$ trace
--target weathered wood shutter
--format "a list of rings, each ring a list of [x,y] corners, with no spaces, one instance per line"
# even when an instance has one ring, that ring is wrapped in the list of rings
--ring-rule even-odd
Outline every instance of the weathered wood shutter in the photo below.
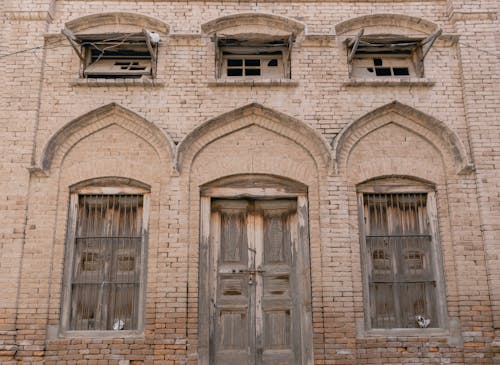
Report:
[[[436,308],[436,279],[433,264],[432,233],[430,227],[427,209],[427,193],[406,193],[404,194],[363,194],[363,213],[365,246],[364,261],[368,279],[371,328],[411,328],[418,327],[415,316],[420,315],[430,320],[429,327],[439,327]]]
[[[71,304],[69,330],[124,330],[137,329],[138,325],[139,291],[140,292],[143,237],[143,195],[128,195],[84,194],[78,196],[77,216],[73,255],[71,287]]]

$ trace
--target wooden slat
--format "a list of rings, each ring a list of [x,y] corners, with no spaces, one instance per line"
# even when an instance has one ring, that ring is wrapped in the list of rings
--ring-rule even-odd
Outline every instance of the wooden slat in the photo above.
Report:
[[[415,315],[423,315],[435,318],[436,312],[435,280],[431,236],[431,228],[428,222],[427,193],[404,193],[402,194],[364,194],[359,202],[363,204],[364,218],[364,243],[362,247],[365,252],[363,262],[369,283],[370,309],[371,327],[378,328],[407,328],[416,326]],[[437,320],[431,326],[437,326]]]

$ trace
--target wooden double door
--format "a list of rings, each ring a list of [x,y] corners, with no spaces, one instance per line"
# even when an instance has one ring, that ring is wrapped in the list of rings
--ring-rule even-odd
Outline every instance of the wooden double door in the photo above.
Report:
[[[304,248],[308,251],[308,242],[300,242],[301,233],[296,198],[266,200],[250,199],[212,199],[210,213],[209,276],[208,281],[210,296],[209,363],[215,365],[285,365],[303,364],[304,315],[306,298],[310,298],[309,265],[303,254]]]

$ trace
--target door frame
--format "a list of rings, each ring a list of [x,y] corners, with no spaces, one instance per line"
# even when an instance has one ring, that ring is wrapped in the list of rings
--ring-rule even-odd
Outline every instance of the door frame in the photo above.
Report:
[[[306,185],[286,178],[271,175],[251,174],[243,174],[231,176],[213,181],[200,187],[200,222],[199,259],[199,293],[198,322],[199,337],[198,350],[198,365],[209,365],[211,343],[210,342],[210,331],[211,325],[210,321],[211,305],[211,289],[209,271],[211,267],[210,234],[211,201],[215,198],[236,199],[240,198],[261,199],[293,198],[297,200],[298,241],[305,244],[297,244],[296,272],[300,274],[298,285],[303,296],[299,313],[300,319],[300,328],[302,365],[313,365],[312,316],[311,271],[310,254],[309,231],[308,192]]]

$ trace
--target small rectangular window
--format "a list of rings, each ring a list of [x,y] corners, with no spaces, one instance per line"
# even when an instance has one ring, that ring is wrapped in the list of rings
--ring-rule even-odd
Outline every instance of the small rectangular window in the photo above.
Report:
[[[363,235],[364,269],[368,292],[369,321],[371,328],[434,328],[440,326],[437,305],[437,269],[433,265],[435,252],[432,231],[429,221],[428,193],[393,193],[389,194],[363,193],[362,198]]]
[[[66,304],[68,308],[67,330],[82,331],[106,331],[137,330],[141,303],[141,290],[144,271],[143,263],[144,239],[143,234],[144,194],[81,194],[73,196],[76,202],[75,222],[70,223],[74,227],[74,235],[68,243],[71,256],[69,264],[71,274],[69,291],[69,300]]]
[[[291,40],[279,38],[245,39],[221,38],[216,41],[217,48],[216,52],[217,56],[217,74],[219,78],[247,78],[251,79],[260,78],[290,78],[290,65],[289,61]]]
[[[156,66],[157,46],[160,39],[157,34],[146,30],[138,33],[82,34],[73,35],[69,30],[64,29],[63,33],[68,39],[82,61],[81,76],[85,78],[140,78],[146,76],[156,77]]]
[[[424,77],[423,61],[430,48],[436,39],[441,35],[442,31],[440,30],[426,38],[411,37],[396,35],[387,35],[377,34],[364,36],[364,29],[362,29],[356,37],[347,39],[348,59],[350,66],[350,76],[354,78],[382,78],[390,76],[397,77]]]

